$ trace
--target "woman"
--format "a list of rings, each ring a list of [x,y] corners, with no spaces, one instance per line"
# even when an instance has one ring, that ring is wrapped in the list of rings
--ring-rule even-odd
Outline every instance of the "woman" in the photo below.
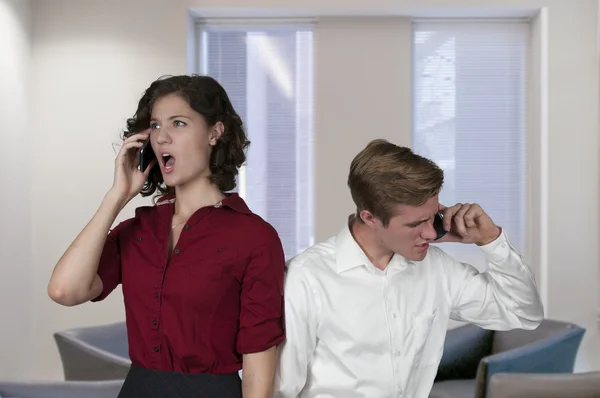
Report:
[[[91,220],[65,252],[55,267],[48,288],[49,296],[58,303],[68,306],[105,299],[121,282],[124,297],[130,354],[132,366],[119,396],[207,397],[271,397],[277,345],[284,340],[282,293],[284,270],[284,254],[278,235],[270,225],[251,212],[239,195],[223,193],[233,190],[238,169],[245,160],[244,151],[249,144],[240,119],[221,85],[211,78],[204,76],[176,76],[154,81],[143,96],[133,118],[128,120],[123,145],[115,161],[114,183]],[[138,208],[134,217],[109,230],[122,208],[140,192],[145,196],[158,192],[157,205]],[[139,150],[147,138],[156,157],[143,172],[139,169]],[[243,368],[243,377],[240,381],[238,371]]]

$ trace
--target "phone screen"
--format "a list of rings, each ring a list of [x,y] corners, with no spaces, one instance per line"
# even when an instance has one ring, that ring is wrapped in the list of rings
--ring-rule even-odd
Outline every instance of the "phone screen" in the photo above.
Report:
[[[155,155],[152,148],[149,137],[144,143],[140,150],[140,171],[144,172],[152,160],[155,159]]]
[[[439,240],[440,239],[448,232],[444,230],[443,223],[443,216],[441,213],[437,213],[434,218],[434,222],[433,225],[435,230],[437,234],[435,240]]]

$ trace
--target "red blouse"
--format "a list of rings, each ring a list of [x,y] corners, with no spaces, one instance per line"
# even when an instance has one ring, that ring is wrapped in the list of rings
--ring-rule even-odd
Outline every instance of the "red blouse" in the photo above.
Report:
[[[263,351],[282,342],[285,334],[284,325],[283,287],[285,262],[282,246],[277,233],[272,226],[250,211],[244,201],[235,193],[224,198],[221,205],[201,208],[192,215],[184,228],[168,262],[168,243],[174,207],[172,197],[164,197],[156,205],[137,208],[135,217],[121,223],[109,233],[101,257],[98,273],[103,282],[103,293],[92,301],[102,301],[121,282],[124,298],[130,357],[134,365],[146,368],[188,373],[234,373],[242,368],[242,354]]]

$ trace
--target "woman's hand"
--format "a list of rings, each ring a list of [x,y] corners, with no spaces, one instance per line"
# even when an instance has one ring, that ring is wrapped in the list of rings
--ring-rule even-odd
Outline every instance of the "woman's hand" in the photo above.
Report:
[[[151,162],[144,172],[139,171],[139,150],[143,145],[144,141],[149,137],[149,130],[133,135],[124,140],[123,145],[118,154],[115,160],[114,180],[111,192],[122,201],[124,206],[134,197],[139,194],[148,178],[150,172],[157,160]]]

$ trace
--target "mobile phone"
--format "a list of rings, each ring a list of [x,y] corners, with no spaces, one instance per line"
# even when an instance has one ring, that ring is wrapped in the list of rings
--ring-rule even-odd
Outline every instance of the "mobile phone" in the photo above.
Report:
[[[150,138],[147,138],[140,150],[139,154],[140,158],[140,171],[144,172],[152,160],[156,159],[155,155],[150,142]]]
[[[434,216],[434,220],[433,225],[435,230],[437,234],[435,240],[438,240],[442,238],[447,232],[444,228],[443,223],[443,216],[441,212],[439,212]]]

